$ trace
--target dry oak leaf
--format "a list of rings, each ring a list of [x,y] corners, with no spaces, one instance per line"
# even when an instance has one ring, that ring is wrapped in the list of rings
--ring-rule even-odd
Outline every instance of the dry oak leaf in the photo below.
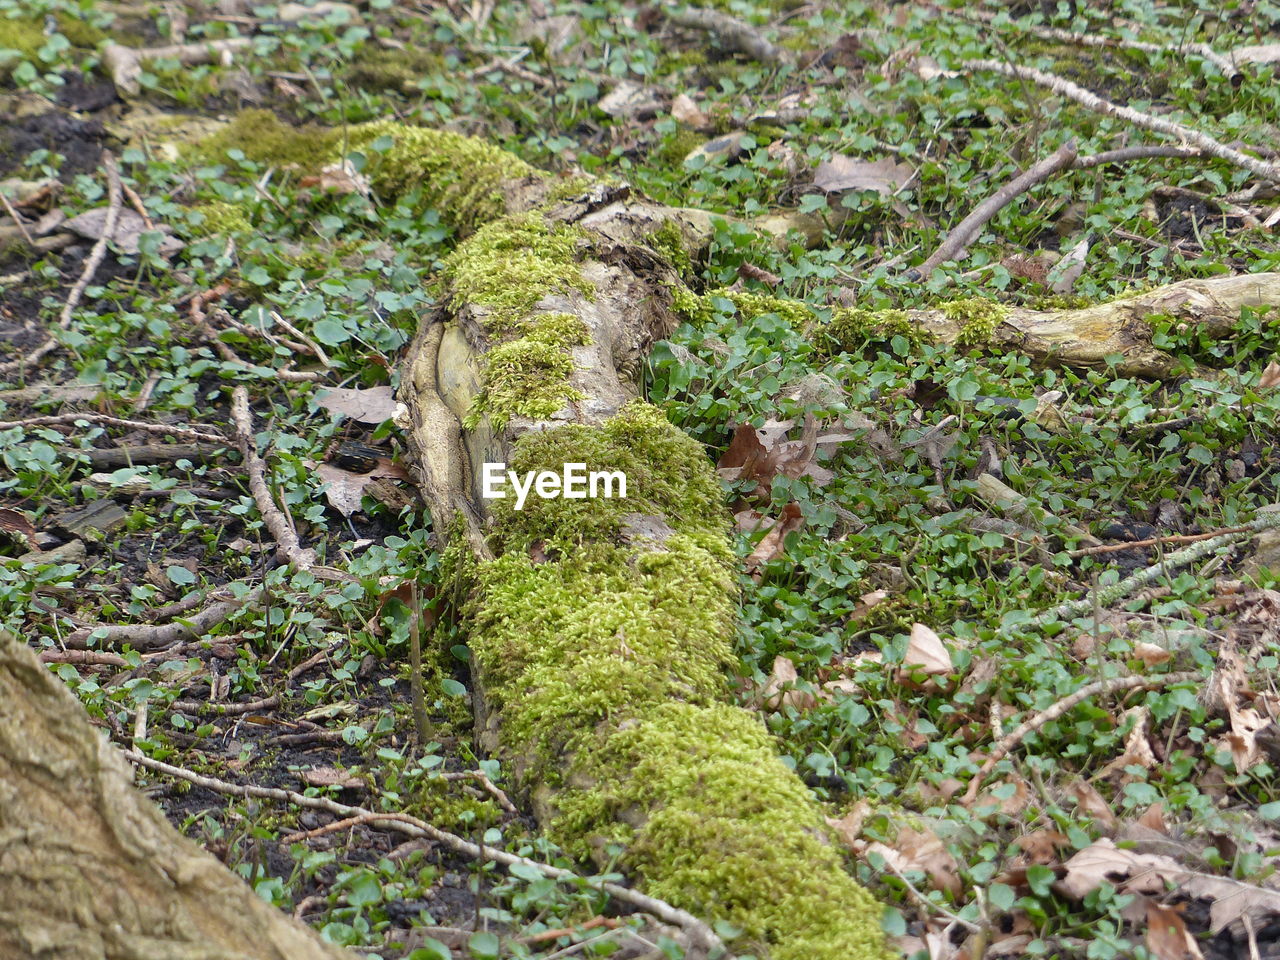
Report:
[[[1031,863],[1045,865],[1056,862],[1060,851],[1070,845],[1070,839],[1064,834],[1056,830],[1040,829],[1017,838],[1015,842]]]
[[[788,534],[801,528],[805,522],[799,506],[794,503],[789,503],[783,509],[778,520],[770,525],[767,532],[746,559],[745,568],[750,574],[757,574],[766,564],[783,556],[785,538]]]
[[[318,393],[315,400],[319,406],[331,412],[347,416],[364,423],[380,424],[392,418],[396,410],[397,404],[389,384],[365,389],[355,388],[328,388]]]
[[[1280,383],[1280,363],[1274,360],[1272,360],[1263,371],[1256,387],[1260,390],[1268,390]]]
[[[1156,666],[1166,662],[1173,657],[1173,653],[1160,645],[1148,642],[1138,642],[1133,645],[1133,654],[1148,668]]]
[[[1180,912],[1149,899],[1145,904],[1146,922],[1145,945],[1155,960],[1203,960],[1203,956],[1195,939],[1187,929]]]
[[[862,826],[871,811],[870,803],[865,800],[860,800],[841,818],[825,818],[826,823],[835,835],[839,839],[852,849],[858,847]]]
[[[958,864],[937,834],[926,822],[915,826],[904,825],[900,828],[893,848],[877,842],[867,844],[866,853],[879,853],[897,872],[919,871],[928,876],[931,887],[957,896],[961,890]]]
[[[1210,905],[1210,931],[1215,934],[1247,913],[1254,925],[1262,925],[1280,915],[1280,892],[1230,879],[1189,870],[1170,857],[1118,849],[1110,839],[1103,837],[1075,855],[1065,864],[1066,874],[1057,885],[1061,892],[1075,899],[1081,899],[1105,882],[1112,884],[1120,893],[1159,896],[1176,887],[1179,895],[1208,901]]]
[[[791,706],[801,710],[813,708],[817,701],[814,693],[794,688],[799,679],[794,663],[786,656],[777,656],[774,661],[770,678],[763,691],[763,702],[768,709],[776,710],[784,706]]]
[[[348,471],[329,463],[320,463],[315,465],[316,474],[326,483],[324,493],[329,504],[343,516],[348,517],[361,508],[362,498],[367,488],[381,478],[408,480],[409,476],[403,467],[385,458],[380,458],[377,465],[369,472],[361,474]]]
[[[1158,762],[1147,738],[1147,724],[1150,711],[1144,706],[1137,706],[1125,712],[1125,717],[1134,716],[1134,724],[1126,740],[1123,753],[1104,766],[1097,776],[1105,777],[1116,771],[1123,771],[1130,766],[1139,766],[1147,770],[1155,766]],[[1138,778],[1134,775],[1126,772],[1121,780],[1126,784]]]
[[[913,169],[908,165],[887,157],[874,161],[865,161],[842,155],[837,155],[819,164],[814,174],[814,185],[828,194],[850,190],[871,190],[885,196],[894,195],[915,175]]]
[[[1097,822],[1104,830],[1111,831],[1115,830],[1118,825],[1118,820],[1108,803],[1092,785],[1082,780],[1074,783],[1068,788],[1081,812],[1087,815]]]
[[[954,669],[950,654],[940,638],[932,629],[922,623],[915,623],[912,627],[903,662],[903,674],[923,673],[929,676],[942,676],[952,673]]]

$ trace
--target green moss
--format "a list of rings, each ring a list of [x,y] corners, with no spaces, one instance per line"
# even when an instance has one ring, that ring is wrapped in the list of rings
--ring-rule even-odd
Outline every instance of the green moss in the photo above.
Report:
[[[9,51],[0,55],[0,79],[8,79],[17,65],[25,61],[36,61],[40,50],[48,41],[42,20],[28,17],[0,18],[0,51]],[[74,50],[92,50],[107,37],[103,32],[89,23],[62,10],[54,15],[58,32],[67,39]]]
[[[248,233],[252,231],[252,225],[244,208],[236,204],[220,201],[198,204],[190,209],[197,223],[194,227],[204,235],[209,236],[221,234],[232,235]]]
[[[760,293],[724,288],[719,288],[702,295],[696,295],[686,289],[673,291],[673,308],[692,322],[699,323],[710,319],[716,309],[713,300],[718,299],[727,299],[734,305],[737,316],[744,322],[748,322],[763,314],[770,313],[775,314],[798,328],[814,323],[818,318],[814,310],[801,301]]]
[[[948,319],[961,324],[961,328],[954,342],[958,347],[984,346],[989,344],[995,332],[1008,315],[1008,307],[983,298],[973,297],[946,302],[939,305],[939,309]]]
[[[543,175],[510,153],[483,140],[445,131],[416,127],[394,121],[376,121],[342,130],[309,125],[293,128],[266,110],[244,110],[225,127],[201,142],[191,154],[198,160],[222,163],[233,148],[260,165],[290,166],[313,172],[339,161],[344,154],[359,150],[367,156],[365,171],[374,189],[385,198],[401,198],[412,194],[417,205],[435,207],[446,222],[465,232],[502,215],[505,206],[500,187],[504,181]]]
[[[578,246],[586,242],[587,236],[580,228],[559,226],[552,229],[540,214],[532,212],[521,216],[505,218],[486,225],[461,244],[445,262],[444,275],[450,286],[453,305],[477,304],[491,309],[486,322],[491,327],[507,327],[529,312],[549,293],[569,294],[573,289],[589,295],[592,288],[581,276],[578,260]]]
[[[628,513],[661,516],[675,529],[723,535],[726,529],[719,480],[709,468],[706,452],[700,444],[670,424],[663,412],[647,404],[633,403],[600,426],[568,425],[523,436],[511,457],[510,468],[518,471],[561,470],[565,462],[584,462],[589,470],[621,470],[628,478],[627,498],[550,499],[530,498],[521,511],[515,511],[510,498],[492,502],[496,536],[503,547],[522,553],[535,541],[545,541],[551,549],[570,551],[590,542],[615,542],[622,532]]]
[[[857,308],[837,308],[824,328],[827,338],[837,349],[844,350],[858,349],[867,339],[887,340],[895,336],[903,336],[913,343],[921,342],[926,338],[921,328],[912,323],[905,311],[892,309],[872,310]]]
[[[241,112],[222,129],[202,140],[191,152],[195,159],[210,162],[226,162],[228,151],[239,150],[248,159],[260,165],[289,166],[316,171],[327,163],[336,161],[341,132],[311,124],[295,128],[278,119],[270,110],[248,109]]]
[[[707,141],[707,137],[686,128],[681,128],[666,137],[650,154],[650,159],[655,163],[672,170],[679,171],[685,158],[695,149]]]
[[[536,313],[538,305],[549,294],[592,293],[592,286],[583,279],[578,264],[578,249],[588,238],[579,227],[550,226],[537,211],[488,223],[461,244],[446,261],[444,272],[454,306],[467,304],[487,308],[483,321],[489,335],[500,342],[485,353],[482,360],[483,388],[468,415],[467,426],[475,426],[485,415],[498,427],[515,416],[545,420],[570,401],[583,398],[567,381],[573,372],[572,347],[590,342],[587,328],[579,318],[567,313]]]
[[[505,213],[505,204],[500,187],[504,181],[547,176],[510,153],[482,139],[445,131],[411,126],[393,121],[379,121],[354,127],[350,135],[350,148],[362,150],[369,156],[366,170],[374,187],[384,197],[400,197],[414,190],[420,204],[436,208],[446,222],[467,233]]]
[[[743,946],[778,960],[866,960],[886,956],[879,926],[880,907],[845,873],[836,850],[822,839],[822,825],[808,789],[779,761],[770,735],[753,715],[726,704],[737,588],[720,487],[705,451],[648,404],[636,402],[600,426],[572,425],[522,436],[511,459],[513,470],[561,469],[566,460],[627,473],[627,499],[532,499],[516,512],[510,498],[496,501],[493,541],[501,556],[471,567],[475,589],[465,612],[473,658],[486,679],[489,702],[502,718],[503,749],[523,782],[550,785],[551,837],[576,856],[604,859],[603,846],[618,842],[626,848],[621,866],[641,877],[647,891],[714,920],[725,919],[746,932]],[[653,541],[626,542],[628,526],[637,514],[661,517],[669,527]],[[536,561],[529,547],[542,540]]]
[[[390,90],[398,92],[408,92],[416,89],[419,81],[430,74],[442,72],[446,67],[444,59],[416,48],[386,49],[366,44],[355,55],[344,77],[350,87],[371,90]]]
[[[466,419],[466,427],[473,428],[486,416],[497,427],[518,416],[536,420],[548,419],[568,402],[584,399],[583,394],[567,383],[575,368],[570,348],[590,342],[589,332],[581,319],[569,313],[538,314],[519,323],[517,337],[490,348],[483,356],[484,385]]]
[[[649,235],[649,245],[669,262],[686,282],[693,277],[693,262],[687,247],[685,237],[677,224],[672,220],[667,219],[659,228]]]

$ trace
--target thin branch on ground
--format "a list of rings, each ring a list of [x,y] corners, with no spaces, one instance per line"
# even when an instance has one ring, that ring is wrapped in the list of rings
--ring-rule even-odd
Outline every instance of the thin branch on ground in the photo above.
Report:
[[[667,923],[680,927],[696,945],[713,950],[722,950],[725,946],[716,933],[703,921],[686,911],[623,886],[512,854],[490,846],[481,846],[406,814],[374,811],[341,803],[326,797],[311,797],[285,789],[235,784],[158,761],[135,750],[122,750],[123,756],[130,762],[228,796],[269,799],[330,813],[343,818],[359,817],[382,827],[408,836],[429,839],[459,855],[475,860],[490,860],[506,866],[520,865],[537,871],[547,878],[582,884],[636,907]]]
[[[79,421],[84,421],[162,435],[178,437],[194,441],[228,445],[232,442],[223,435],[211,429],[202,429],[141,421],[88,412],[74,412],[63,414],[36,416],[20,420],[0,422],[0,429],[41,426],[72,425]]]
[[[229,64],[231,54],[252,45],[253,39],[249,37],[237,37],[195,43],[181,44],[150,48],[135,48],[109,42],[101,51],[102,62],[107,68],[116,87],[121,93],[130,95],[137,94],[140,89],[139,81],[144,63],[149,60],[164,59],[176,60],[184,66],[190,66],[221,61]]]
[[[0,190],[0,201],[11,218],[27,244],[34,247],[34,240],[28,230],[25,223],[12,204],[8,197],[3,190]]]
[[[712,35],[721,46],[763,62],[779,64],[787,62],[791,59],[787,50],[770,42],[754,27],[720,11],[708,8],[680,7],[674,9],[664,8],[663,13],[670,21],[682,27],[702,31]]]
[[[1134,541],[1087,547],[1070,551],[1069,556],[1076,558],[1091,555],[1104,554],[1159,545],[1172,545],[1193,543],[1225,535],[1251,532],[1251,528],[1244,526],[1238,526],[1210,531],[1201,534],[1160,536]]]
[[[212,713],[220,715],[237,715],[269,711],[279,706],[281,698],[277,695],[253,701],[233,703],[223,703],[177,700],[170,705],[170,710],[178,712],[198,714],[203,713]]]
[[[956,257],[979,234],[982,228],[1002,209],[1015,199],[1055,174],[1072,166],[1077,156],[1076,142],[1073,138],[1053,153],[1010,181],[981,203],[958,225],[952,230],[931,256],[914,270],[927,277],[937,266]]]
[[[170,646],[180,641],[198,638],[225,620],[246,604],[254,603],[262,595],[263,587],[253,588],[243,600],[224,600],[212,604],[190,618],[159,625],[150,624],[105,625],[77,630],[66,638],[65,644],[72,649],[86,649],[90,635],[95,635],[95,644],[99,647],[117,647],[127,644],[138,650],[153,650]]]
[[[1203,679],[1199,671],[1186,671],[1166,675],[1150,677],[1136,676],[1116,677],[1088,684],[1025,721],[998,742],[970,784],[960,803],[967,806],[973,803],[982,784],[998,763],[1002,760],[1029,735],[1048,723],[1060,717],[1090,697],[1131,689],[1164,687]]]
[[[1036,617],[1024,626],[1031,628],[1040,627],[1055,621],[1066,621],[1090,612],[1096,603],[1105,607],[1131,594],[1173,571],[1208,556],[1221,547],[1230,544],[1241,535],[1280,527],[1280,511],[1265,513],[1241,528],[1232,528],[1232,532],[1223,532],[1168,555],[1155,564],[1142,570],[1119,582],[1090,593],[1081,598],[1063,603]]]
[[[1238,76],[1239,71],[1230,58],[1219,53],[1207,44],[1174,42],[1165,44],[1077,32],[1045,25],[1024,23],[1016,20],[1011,24],[1021,32],[1030,33],[1042,39],[1080,46],[1098,48],[1125,49],[1146,52],[1197,56],[1215,64],[1228,79]],[[964,19],[990,24],[996,20],[998,14],[974,8],[960,10],[945,8],[930,3],[933,8]]]
[[[965,61],[961,66],[968,71],[990,71],[1034,82],[1095,112],[1124,120],[1138,127],[1177,138],[1183,146],[1194,146],[1203,153],[1249,171],[1265,179],[1280,182],[1280,163],[1265,161],[1228,146],[1200,131],[1185,125],[1108,101],[1060,76],[1024,66],[986,59]]]
[[[1138,160],[1156,158],[1177,158],[1188,159],[1205,156],[1204,151],[1199,148],[1162,144],[1154,145],[1135,145],[1078,157],[1073,165],[1073,169],[1088,169],[1109,164],[1119,164]]]

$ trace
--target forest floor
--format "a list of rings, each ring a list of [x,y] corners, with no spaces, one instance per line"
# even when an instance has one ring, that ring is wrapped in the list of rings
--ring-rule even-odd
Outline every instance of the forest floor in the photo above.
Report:
[[[1280,183],[1234,160],[1077,102],[1017,69],[1031,66],[1154,119],[1174,120],[1264,164],[1280,158],[1280,7],[1268,2],[1139,4],[719,3],[743,35],[683,25],[678,5],[578,0],[283,4],[0,0],[0,608],[0,626],[26,637],[114,739],[156,759],[230,782],[285,787],[379,809],[412,808],[461,837],[573,868],[502,789],[509,773],[472,745],[465,623],[433,623],[424,670],[432,739],[420,744],[410,709],[411,581],[430,585],[441,556],[407,475],[390,407],[398,362],[455,239],[435,210],[381,202],[361,188],[362,153],[319,177],[192,144],[248,109],[333,128],[386,117],[483,136],[545,170],[615,179],[656,200],[718,215],[711,249],[685,271],[699,307],[649,358],[647,393],[719,463],[743,561],[736,689],[825,806],[852,873],[885,903],[885,930],[909,955],[1280,957],[1280,551],[1277,456],[1280,439],[1280,326],[1266,309],[1247,310],[1225,338],[1175,316],[1147,318],[1173,364],[1157,379],[1125,374],[1117,356],[1087,367],[1035,362],[1019,352],[929,343],[891,312],[980,301],[1043,309],[1084,306],[1175,281],[1280,270]],[[372,958],[680,955],[677,947],[584,883],[558,883],[359,824],[323,833],[330,816],[142,773],[139,779],[178,825],[280,906]],[[303,542],[350,577],[336,582],[279,565],[238,449],[229,396],[237,384],[250,395],[270,487]],[[1031,183],[936,269],[915,270],[980,202],[1073,139],[1080,158],[1134,146],[1178,147],[1071,165]],[[747,222],[782,209],[814,216],[818,235],[779,243]],[[251,37],[211,59],[173,52],[122,70],[120,51]],[[119,198],[103,166],[105,150],[119,166]]]

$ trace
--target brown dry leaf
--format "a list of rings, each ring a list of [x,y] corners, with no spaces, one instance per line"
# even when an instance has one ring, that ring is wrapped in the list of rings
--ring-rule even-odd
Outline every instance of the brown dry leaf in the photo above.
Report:
[[[768,531],[745,560],[745,568],[751,574],[756,574],[768,563],[784,556],[785,539],[787,535],[803,526],[804,519],[799,506],[794,503],[789,503],[783,509],[778,520],[770,525]]]
[[[887,590],[880,589],[866,593],[859,598],[859,602],[849,614],[848,618],[852,623],[865,618],[874,608],[891,596]]]
[[[851,848],[857,846],[862,826],[871,811],[870,803],[865,800],[860,800],[841,818],[825,818],[827,824],[838,838]]]
[[[1051,264],[1041,257],[1025,254],[1014,254],[1002,259],[1001,264],[1012,275],[1031,282],[1043,284],[1047,278]]]
[[[320,787],[337,786],[345,789],[362,787],[364,783],[360,779],[331,766],[322,766],[300,771],[300,776],[309,786]]]
[[[1026,949],[1033,937],[1029,934],[1016,934],[995,941],[989,945],[983,954],[983,959],[1005,957],[1027,957]]]
[[[315,465],[316,474],[327,484],[324,492],[328,503],[343,516],[348,517],[361,508],[361,499],[370,485],[380,478],[409,479],[403,467],[385,458],[381,458],[371,472],[361,474],[348,471],[329,463],[320,463]]]
[[[1064,834],[1056,830],[1040,829],[1017,838],[1016,845],[1025,853],[1028,860],[1032,863],[1046,865],[1057,861],[1059,852],[1070,845],[1070,839]]]
[[[1113,831],[1118,825],[1118,820],[1106,801],[1096,789],[1086,781],[1081,780],[1074,783],[1068,788],[1081,811],[1099,823],[1105,831]]]
[[[955,895],[960,894],[961,884],[957,863],[935,831],[925,823],[918,826],[903,826],[899,829],[892,856],[885,856],[900,871],[917,870],[926,874],[934,888]],[[885,854],[880,845],[873,843],[867,848]]]
[[[693,99],[686,94],[680,93],[673,99],[670,110],[672,116],[678,123],[696,130],[702,131],[711,129],[713,125],[711,118],[701,109]]]
[[[1245,773],[1264,758],[1258,740],[1258,734],[1273,724],[1270,718],[1264,717],[1256,709],[1233,707],[1228,711],[1232,730],[1221,739],[1220,744],[1230,751],[1237,773]]]
[[[922,623],[915,623],[912,627],[908,644],[903,661],[904,673],[921,672],[930,676],[940,676],[950,674],[954,669],[950,655],[940,638],[932,629]]]
[[[1280,383],[1280,363],[1274,360],[1269,363],[1262,373],[1256,388],[1262,390],[1268,390]]]
[[[776,287],[782,282],[782,278],[754,264],[744,262],[739,264],[738,273],[740,278],[758,281],[770,287]]]
[[[1268,922],[1280,913],[1280,892],[1226,878],[1192,871],[1170,857],[1118,849],[1110,839],[1102,838],[1076,854],[1065,865],[1067,875],[1057,884],[1061,892],[1075,899],[1081,899],[1105,881],[1113,885],[1121,893],[1161,896],[1170,888],[1177,888],[1180,895],[1208,901],[1210,905],[1210,929],[1214,934],[1246,914],[1258,925]]]
[[[981,792],[970,807],[977,811],[983,811],[984,815],[989,815],[992,811],[1008,817],[1015,817],[1022,813],[1030,803],[1031,795],[1030,787],[1025,779],[1011,774],[988,789]],[[994,807],[994,811],[985,809]]]
[[[1187,929],[1180,912],[1149,899],[1146,904],[1146,922],[1145,945],[1156,960],[1203,960],[1203,956],[1194,938]]]
[[[306,176],[300,179],[299,187],[316,187],[323,192],[344,195],[357,193],[366,197],[370,192],[371,186],[368,178],[361,174],[350,161],[344,160],[340,163],[331,164],[322,168],[317,175]]]
[[[827,681],[822,684],[819,694],[826,702],[833,702],[837,696],[848,697],[863,695],[863,691],[856,681],[848,678],[840,678]]]
[[[372,424],[380,424],[392,418],[397,405],[392,389],[388,384],[367,389],[353,388],[327,388],[317,394],[316,401],[319,406],[329,411],[350,417],[360,422]]]
[[[1158,763],[1147,737],[1147,724],[1150,712],[1144,705],[1125,711],[1125,717],[1134,716],[1134,724],[1126,740],[1125,748],[1122,754],[1111,761],[1099,772],[1098,777],[1105,777],[1116,771],[1123,771],[1126,767],[1136,765],[1148,770]],[[1125,773],[1121,781],[1126,784],[1137,778],[1133,775]]]
[[[148,230],[165,234],[158,250],[161,256],[166,256],[185,246],[182,242],[171,236],[172,228],[161,224],[155,224],[149,228],[141,216],[125,206],[119,210],[113,232],[110,238],[124,254],[135,254],[139,252],[139,241],[142,234]],[[106,229],[107,207],[98,207],[72,218],[61,225],[61,229],[75,233],[87,239],[99,240]]]
[[[1163,806],[1159,801],[1150,805],[1146,811],[1138,819],[1138,824],[1150,830],[1167,835],[1168,831],[1164,818]]]
[[[828,194],[849,190],[871,190],[885,196],[892,195],[902,188],[914,175],[913,169],[908,165],[889,157],[874,161],[865,161],[842,155],[837,155],[819,164],[814,175],[814,185]]]
[[[774,661],[770,678],[762,693],[763,702],[767,709],[776,710],[784,706],[790,706],[800,710],[810,709],[816,705],[817,699],[813,693],[794,688],[799,679],[794,662],[784,656],[777,656]]]
[[[29,549],[34,545],[34,541],[37,531],[26,515],[16,510],[8,508],[0,508],[0,534],[12,539],[15,543],[25,549]]]
[[[1133,645],[1133,653],[1146,667],[1150,668],[1166,662],[1173,657],[1173,653],[1167,649],[1154,643],[1144,642],[1138,642]]]
[[[1048,273],[1047,281],[1052,292],[1056,294],[1067,294],[1071,292],[1076,281],[1083,272],[1090,247],[1090,238],[1087,234],[1061,258]]]

